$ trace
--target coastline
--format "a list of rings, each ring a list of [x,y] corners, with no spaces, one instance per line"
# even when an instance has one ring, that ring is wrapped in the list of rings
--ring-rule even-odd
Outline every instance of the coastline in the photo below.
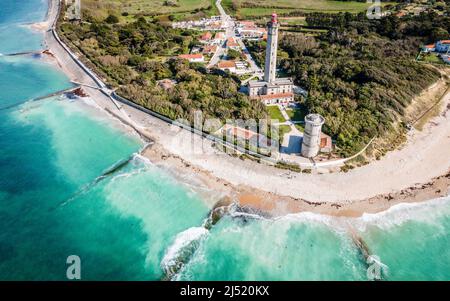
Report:
[[[450,160],[448,152],[450,148],[450,93],[445,96],[442,113],[430,121],[421,132],[416,132],[409,135],[407,144],[400,149],[389,153],[378,161],[346,173],[322,174],[318,169],[312,174],[299,174],[252,162],[239,159],[217,151],[212,143],[184,131],[176,131],[166,123],[124,104],[119,106],[103,93],[98,85],[72,58],[56,39],[50,29],[57,16],[58,0],[49,0],[49,10],[46,21],[33,28],[45,31],[45,42],[53,56],[54,62],[72,81],[83,84],[83,88],[104,112],[117,118],[140,134],[154,141],[153,145],[141,154],[157,165],[172,170],[177,173],[194,177],[204,184],[230,200],[238,200],[241,205],[263,211],[275,216],[306,211],[328,215],[356,217],[366,213],[375,213],[384,211],[397,204],[420,202],[449,195],[450,183]],[[196,153],[190,145],[182,145],[186,141],[194,141],[195,145],[202,145],[203,153]],[[431,135],[435,136],[430,146],[426,144]]]

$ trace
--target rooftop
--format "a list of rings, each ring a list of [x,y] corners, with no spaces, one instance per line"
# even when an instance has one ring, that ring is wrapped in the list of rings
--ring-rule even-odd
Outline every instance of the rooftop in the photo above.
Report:
[[[310,114],[305,117],[305,122],[307,122],[311,123],[315,125],[323,125],[325,122],[325,118],[318,114]]]
[[[235,68],[236,66],[236,65],[235,61],[220,61],[218,64],[218,68],[220,69],[231,68]]]
[[[207,32],[203,34],[200,38],[202,40],[207,41],[211,39],[212,37],[212,36],[211,32]]]
[[[182,59],[188,59],[186,60],[195,59],[203,59],[203,55],[201,54],[185,54],[177,56]]]
[[[236,47],[240,45],[235,41],[235,39],[234,38],[229,38],[227,41],[227,46],[230,47]]]
[[[262,95],[256,96],[262,100],[269,100],[283,98],[292,97],[295,95],[292,93],[277,93],[279,94],[266,95]]]
[[[215,35],[215,39],[223,39],[225,38],[225,34],[222,32],[217,32]]]
[[[279,85],[293,85],[293,82],[291,78],[277,78],[274,83],[269,83],[265,81],[257,80],[253,80],[249,81],[249,87],[256,87],[271,86],[275,87]]]

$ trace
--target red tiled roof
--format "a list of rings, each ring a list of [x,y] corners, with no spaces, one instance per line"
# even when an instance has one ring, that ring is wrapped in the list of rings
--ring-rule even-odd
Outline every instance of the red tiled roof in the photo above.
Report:
[[[218,47],[215,45],[209,45],[205,47],[204,46],[203,53],[214,53],[216,52]]]
[[[450,44],[450,40],[441,40],[440,43],[443,44]]]
[[[236,47],[240,45],[235,41],[235,39],[234,38],[229,38],[227,41],[227,46],[230,47]]]
[[[190,60],[191,59],[202,59],[203,57],[203,55],[201,54],[182,54],[184,55],[179,55],[179,58],[184,59]]]
[[[331,148],[332,146],[332,141],[331,137],[323,133],[321,133],[320,140],[320,148]]]
[[[426,48],[431,49],[435,48],[435,44],[431,44],[433,45],[429,45],[423,46]]]
[[[212,36],[211,32],[207,32],[203,34],[200,38],[202,40],[208,41],[209,40],[213,37]]]
[[[262,100],[266,100],[282,98],[293,97],[294,94],[292,93],[277,93],[279,94],[265,95],[260,95],[256,97],[258,97]]]
[[[254,21],[240,21],[239,23],[247,27],[254,27],[256,26]]]
[[[231,68],[235,68],[236,66],[236,65],[235,61],[220,61],[218,64],[218,68],[220,69]]]
[[[223,32],[219,32],[215,34],[215,39],[224,39],[225,37],[225,36]]]

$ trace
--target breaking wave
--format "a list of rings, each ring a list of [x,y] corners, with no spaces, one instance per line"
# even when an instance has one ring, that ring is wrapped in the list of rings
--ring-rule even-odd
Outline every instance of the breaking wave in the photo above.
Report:
[[[169,247],[161,262],[161,267],[165,274],[168,279],[172,279],[183,267],[189,260],[193,255],[198,248],[202,240],[207,236],[210,231],[203,227],[192,227],[178,234],[175,239],[173,244]]]

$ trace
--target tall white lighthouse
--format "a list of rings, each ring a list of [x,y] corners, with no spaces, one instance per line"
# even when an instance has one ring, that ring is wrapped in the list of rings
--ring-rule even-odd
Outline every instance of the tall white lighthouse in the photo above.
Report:
[[[277,56],[278,44],[278,37],[279,25],[277,17],[277,14],[274,13],[271,20],[268,24],[268,33],[266,53],[265,66],[265,70],[264,81],[270,83],[274,83],[276,79]]]
[[[256,99],[263,101],[266,105],[275,104],[281,104],[286,105],[294,101],[294,95],[293,90],[294,84],[291,78],[276,78],[277,61],[278,39],[278,34],[280,25],[278,21],[277,14],[273,13],[271,20],[267,25],[268,27],[267,46],[266,51],[264,79],[262,80],[253,80],[248,83],[248,92],[250,97]]]

